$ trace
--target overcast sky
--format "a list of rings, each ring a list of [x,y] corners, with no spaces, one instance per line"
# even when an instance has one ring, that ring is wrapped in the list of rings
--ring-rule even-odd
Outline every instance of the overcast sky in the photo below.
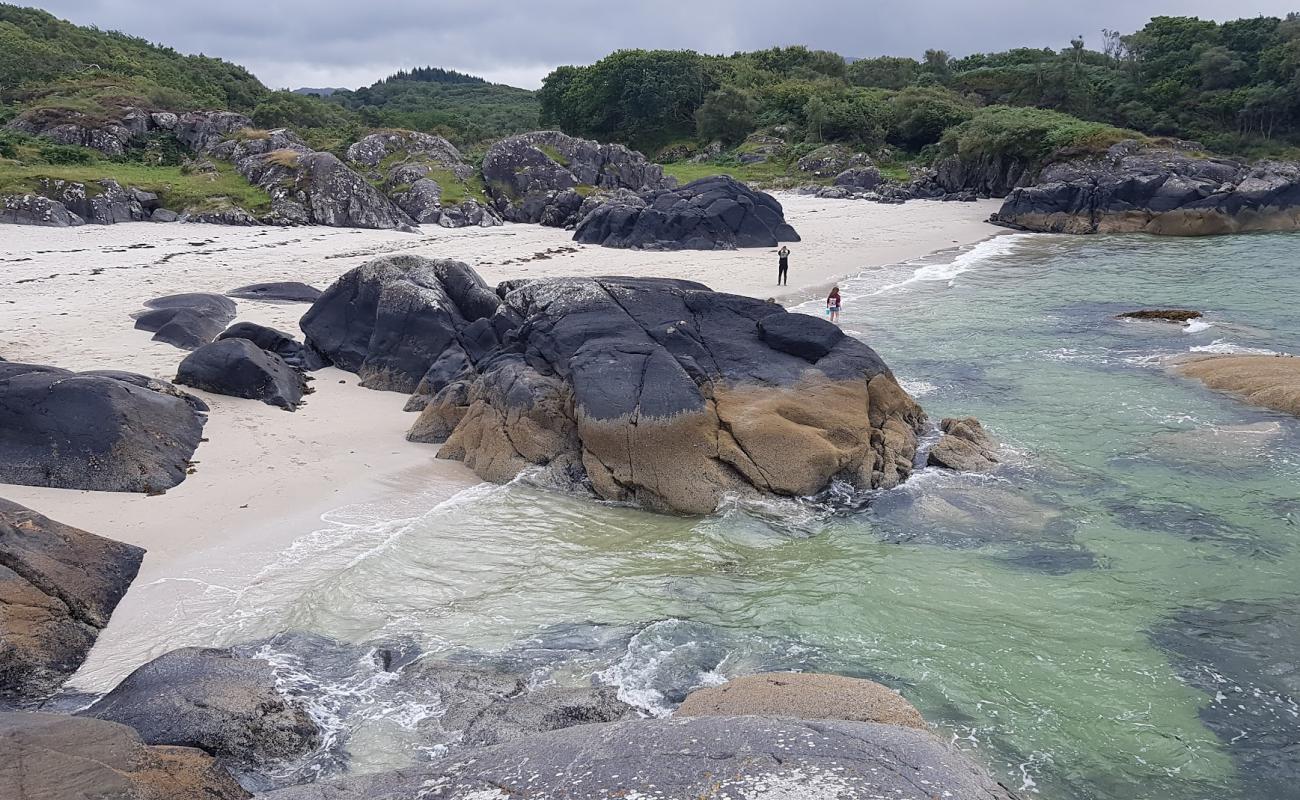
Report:
[[[242,64],[271,87],[356,87],[369,84],[400,68],[429,65],[457,69],[503,83],[535,89],[554,65],[589,63],[620,48],[687,48],[716,54],[798,43],[851,56],[919,55],[927,48],[941,48],[957,55],[1020,46],[1064,48],[1073,36],[1082,34],[1090,46],[1099,46],[1102,28],[1134,31],[1153,15],[1174,14],[1223,19],[1300,10],[1300,0],[1089,0],[1069,3],[1050,0],[699,0],[521,0],[495,3],[479,0],[157,0],[56,0],[36,5],[70,21],[131,33],[187,53],[204,53]]]

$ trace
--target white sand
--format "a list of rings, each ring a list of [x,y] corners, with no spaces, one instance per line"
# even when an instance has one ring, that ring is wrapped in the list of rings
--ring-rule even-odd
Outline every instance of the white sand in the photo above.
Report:
[[[984,222],[997,203],[913,202],[899,206],[787,196],[780,199],[804,242],[792,244],[790,287],[777,290],[775,252],[638,252],[574,245],[568,232],[531,225],[457,231],[429,228],[422,234],[318,228],[242,229],[219,226],[133,224],[62,229],[0,226],[0,355],[9,360],[51,364],[72,369],[124,369],[170,380],[184,353],[133,329],[130,315],[152,297],[187,291],[223,292],[248,283],[297,279],[323,288],[345,271],[377,255],[396,252],[460,259],[476,267],[489,283],[508,278],[568,275],[657,275],[698,280],[720,290],[789,302],[814,297],[840,277],[979,241],[999,231]],[[405,396],[360,389],[353,375],[330,369],[316,373],[315,394],[294,414],[256,402],[199,393],[212,407],[195,474],[161,497],[0,485],[0,495],[79,528],[149,549],[139,577],[105,633],[170,620],[171,629],[102,668],[106,677],[185,641],[183,615],[157,606],[187,595],[141,591],[139,587],[195,580],[196,565],[235,589],[255,581],[267,559],[320,526],[321,514],[349,503],[389,502],[413,487],[445,497],[477,481],[461,464],[434,460],[435,447],[405,442],[404,433],[414,417],[401,412]],[[297,321],[308,306],[239,300],[239,318],[298,333]],[[94,670],[99,646],[86,667]]]

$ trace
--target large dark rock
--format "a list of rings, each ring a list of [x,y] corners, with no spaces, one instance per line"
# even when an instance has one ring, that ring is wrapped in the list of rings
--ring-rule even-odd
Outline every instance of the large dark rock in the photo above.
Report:
[[[270,195],[277,222],[288,224],[315,224],[331,226],[382,229],[408,229],[414,221],[377,189],[331,153],[311,151],[302,145],[294,145],[244,156],[236,161],[236,168],[249,182],[261,187]]]
[[[1016,229],[1071,233],[1141,232],[1170,235],[1200,235],[1251,231],[1300,229],[1300,162],[1262,162],[1251,166],[1235,161],[1197,155],[1184,148],[1155,148],[1131,140],[1113,145],[1106,154],[1054,163],[1043,168],[1034,185],[1012,191],[993,220]]]
[[[431,367],[452,345],[459,347],[457,333],[474,321],[492,315],[501,301],[472,269],[459,262],[402,255],[381,258],[351,270],[334,283],[309,310],[300,323],[308,344],[337,367],[359,374],[365,387],[411,393]]]
[[[86,224],[83,219],[69,210],[60,202],[32,193],[18,195],[5,195],[0,198],[0,223],[41,226],[46,227],[71,227]]]
[[[661,167],[648,161],[642,154],[617,144],[603,144],[569,136],[557,131],[538,131],[506,138],[494,144],[485,155],[482,168],[485,184],[498,212],[508,221],[534,223],[557,227],[567,227],[576,223],[584,193],[599,190],[630,189],[634,191],[657,189],[666,185]]]
[[[160,492],[179,484],[185,477],[190,458],[201,439],[204,421],[202,404],[166,383],[141,376],[111,372],[78,374],[55,368],[6,362],[0,365],[0,482],[52,487],[107,491]]]
[[[302,705],[279,692],[274,668],[265,660],[239,657],[227,649],[183,648],[165,654],[135,670],[111,691],[80,714],[131,726],[147,744],[196,747],[237,767],[254,767],[299,756],[318,746],[321,732]]]
[[[272,282],[254,284],[238,287],[227,292],[225,296],[241,299],[255,300],[267,302],[292,303],[311,303],[318,299],[321,294],[320,290],[301,282]]]
[[[153,299],[145,302],[146,310],[134,314],[136,329],[155,332],[153,340],[167,343],[182,349],[191,350],[213,341],[234,318],[237,308],[235,302],[221,295],[208,293],[182,293]]]
[[[243,800],[250,796],[212,757],[196,749],[177,747],[150,747],[143,744],[138,734],[127,726],[99,720],[48,714],[10,712],[0,714],[0,782],[5,800],[198,800]]]
[[[246,339],[261,349],[280,357],[290,366],[303,371],[314,371],[326,366],[325,359],[314,350],[297,341],[289,334],[275,329],[249,322],[239,322],[227,329],[218,337],[218,341],[229,339]]]
[[[39,194],[58,202],[89,224],[112,224],[147,220],[156,204],[156,196],[134,189],[126,189],[117,181],[106,179],[89,184],[58,179],[46,179],[41,180],[36,190]],[[141,196],[153,198],[151,207],[147,208],[141,201]]]
[[[33,700],[47,696],[78,668],[137,573],[144,549],[106,539],[49,519],[25,507],[0,499],[0,699]]]
[[[663,511],[709,513],[728,492],[800,496],[816,494],[838,478],[861,488],[893,487],[909,476],[923,413],[899,386],[881,359],[865,344],[827,329],[827,322],[788,313],[775,303],[713,292],[697,283],[664,279],[556,279],[503,286],[504,302],[491,321],[503,344],[464,365],[456,355],[442,379],[461,369],[428,402],[410,437],[420,441],[445,441],[438,457],[462,460],[486,480],[504,482],[533,467],[542,467],[556,483],[590,487],[598,496]]]
[[[1012,800],[1014,795],[966,757],[927,732],[889,725],[833,721],[805,721],[759,717],[700,717],[664,720],[642,720],[578,726],[447,757],[399,771],[287,789],[267,795],[268,800],[361,800],[420,796],[432,800],[506,796],[502,786],[517,796],[593,800],[622,796],[681,798],[716,797],[959,798],[963,800]]]
[[[176,382],[209,392],[235,397],[253,399],[291,411],[297,408],[308,389],[302,372],[289,364],[280,356],[262,349],[248,338],[231,337],[223,339],[200,347],[186,357],[178,367]]]
[[[414,131],[388,130],[370,134],[349,147],[347,155],[349,161],[365,169],[370,177],[380,179],[383,192],[417,224],[433,224],[449,228],[473,226],[489,227],[502,225],[502,219],[493,207],[486,205],[476,168],[464,162],[459,151],[443,137]],[[455,187],[457,195],[478,195],[443,205],[443,193]]]
[[[680,249],[731,249],[741,247],[770,247],[782,242],[799,241],[799,235],[785,221],[780,203],[766,193],[758,192],[727,176],[713,176],[696,181],[683,187],[644,193],[638,203],[615,200],[599,205],[582,219],[575,230],[574,241],[613,247],[673,250]]]

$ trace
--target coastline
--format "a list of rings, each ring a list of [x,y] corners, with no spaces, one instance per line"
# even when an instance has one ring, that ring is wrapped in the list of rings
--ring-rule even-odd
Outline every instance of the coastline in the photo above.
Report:
[[[813,298],[843,277],[970,245],[1005,232],[984,222],[996,202],[950,203],[919,201],[897,206],[786,195],[779,197],[804,242],[792,244],[791,286],[775,288],[775,255],[764,250],[641,252],[575,245],[567,231],[532,226],[428,231],[422,234],[330,228],[244,229],[218,226],[133,224],[56,230],[7,226],[0,252],[0,357],[76,369],[123,369],[170,380],[185,352],[150,340],[150,334],[133,329],[130,315],[152,297],[187,291],[224,292],[246,283],[297,279],[323,288],[348,269],[380,255],[398,252],[463,260],[476,268],[490,284],[507,278],[605,274],[654,275],[700,280],[716,290],[777,299],[791,305]],[[212,406],[193,476],[161,497],[0,485],[0,495],[65,523],[148,549],[140,573],[71,688],[106,688],[136,665],[185,642],[183,621],[161,604],[180,604],[189,613],[205,613],[201,598],[206,591],[240,592],[255,583],[270,559],[321,528],[324,514],[360,502],[386,504],[417,490],[434,503],[480,482],[462,463],[435,460],[436,446],[408,443],[403,436],[415,416],[401,412],[406,396],[359,388],[356,376],[331,368],[315,373],[314,394],[293,414],[256,402],[195,392]],[[300,335],[297,324],[307,305],[240,301],[237,320],[257,322]],[[120,641],[127,630],[134,642]]]

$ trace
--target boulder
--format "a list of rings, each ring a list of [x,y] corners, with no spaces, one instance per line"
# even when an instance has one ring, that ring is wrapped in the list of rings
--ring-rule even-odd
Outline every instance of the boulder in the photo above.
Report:
[[[339,368],[359,374],[365,387],[409,393],[415,391],[423,377],[446,350],[458,345],[458,332],[474,321],[493,315],[501,301],[472,269],[460,262],[400,255],[380,258],[349,271],[326,290],[303,317],[300,324],[309,346]]]
[[[226,292],[227,297],[277,303],[313,303],[322,295],[320,290],[301,282],[272,282],[253,284],[239,287]]]
[[[680,798],[835,797],[959,798],[963,800],[1014,800],[1014,795],[964,755],[925,731],[890,725],[836,721],[809,721],[755,717],[697,717],[661,720],[638,720],[572,727],[443,758],[398,771],[285,789],[265,795],[268,800],[357,800],[421,796],[430,800],[507,797],[512,796],[597,800],[618,796]]]
[[[475,167],[465,163],[461,153],[443,137],[412,131],[390,130],[371,134],[350,146],[346,154],[349,161],[379,177],[384,194],[417,224],[434,224],[448,228],[475,226],[486,227],[501,225],[503,220],[492,207],[486,205]],[[476,194],[480,199],[471,197],[443,206],[444,189],[456,183],[457,194]],[[445,188],[439,181],[447,183]]]
[[[875,352],[859,341],[824,329],[830,323],[800,315],[793,321],[771,319],[788,313],[775,303],[709,291],[702,284],[664,279],[550,279],[512,285],[491,321],[503,344],[480,357],[429,401],[416,426],[425,431],[450,431],[437,456],[463,461],[485,479],[504,483],[528,468],[541,467],[559,485],[588,486],[600,497],[669,512],[708,513],[729,493],[801,496],[817,494],[837,479],[862,488],[893,487],[910,474],[923,412],[899,386]]]
[[[221,295],[209,293],[183,293],[153,299],[145,302],[146,309],[134,314],[136,329],[154,332],[153,340],[167,343],[182,349],[191,350],[213,341],[234,317],[237,307],[233,301]]]
[[[799,159],[795,166],[801,171],[825,178],[835,176],[856,168],[873,168],[871,158],[864,153],[856,153],[841,144],[827,144]]]
[[[179,216],[178,221],[183,222],[248,227],[260,224],[260,220],[250,212],[240,207],[231,205],[220,208],[212,209],[187,210]]]
[[[996,441],[986,432],[978,420],[968,417],[963,419],[946,418],[941,421],[940,428],[943,433],[928,455],[927,464],[963,472],[984,472],[995,468],[999,461],[996,455],[998,448]]]
[[[782,206],[771,195],[756,191],[728,176],[714,176],[701,179],[682,187],[644,193],[636,204],[613,199],[596,207],[581,220],[575,231],[574,241],[613,247],[669,250],[686,249],[732,249],[740,247],[771,247],[781,242],[799,241],[799,236],[784,219]]]
[[[847,169],[836,175],[833,181],[834,185],[857,191],[867,191],[875,189],[880,186],[883,181],[880,171],[874,166],[864,166]]]
[[[124,800],[242,800],[251,796],[207,754],[192,748],[146,746],[132,728],[106,721],[49,714],[0,712],[0,786],[5,787],[6,800],[81,800],[85,797]]]
[[[330,226],[381,229],[407,229],[415,223],[409,216],[361,176],[331,153],[306,151],[295,146],[245,156],[236,161],[236,168],[243,177],[269,194],[277,221],[288,224],[316,224]]]
[[[236,767],[249,768],[304,755],[320,743],[320,730],[302,705],[280,693],[272,665],[264,660],[238,657],[228,649],[185,648],[169,652],[138,668],[112,690],[79,715],[129,725],[146,744],[196,747]]]
[[[23,506],[0,499],[0,700],[38,700],[51,693],[78,668],[137,573],[144,549],[106,539],[51,520]]]
[[[1198,379],[1211,389],[1235,395],[1251,404],[1300,417],[1300,357],[1290,356],[1247,355],[1217,355],[1204,357],[1184,358],[1176,367],[1177,372],[1187,377]]]
[[[173,211],[162,208],[158,208],[153,211],[149,218],[149,222],[168,223],[175,222],[179,220],[180,215]]]
[[[176,382],[216,394],[257,400],[292,412],[298,407],[307,391],[306,381],[301,371],[291,366],[281,357],[262,349],[247,338],[231,337],[201,346],[188,355],[178,367]]]
[[[778,136],[758,132],[749,134],[737,149],[736,156],[740,162],[748,164],[765,162],[784,155],[786,151],[786,141]],[[722,150],[720,143],[716,143],[708,148],[701,154],[704,158],[697,158],[692,161],[698,160],[702,163],[721,154]]]
[[[459,172],[462,180],[473,174],[473,168],[465,169],[464,159],[458,149],[443,137],[415,131],[388,130],[370,134],[350,146],[346,154],[349,161],[368,168],[379,167],[384,160],[396,155],[409,157],[418,156],[418,161],[438,164]]]
[[[617,144],[603,144],[569,136],[557,131],[540,131],[509,137],[494,144],[484,156],[482,171],[487,190],[497,211],[508,221],[534,223],[557,227],[567,227],[577,223],[576,213],[581,206],[582,193],[597,190],[630,189],[636,191],[657,189],[666,185],[661,167],[648,161],[644,155]]]
[[[927,724],[918,711],[895,691],[873,681],[834,675],[785,672],[760,674],[733,679],[725,684],[694,690],[674,713],[676,717],[724,716],[758,716],[787,717],[811,720],[841,720],[896,725],[927,730]]]
[[[303,371],[314,371],[326,366],[324,358],[313,350],[298,342],[289,334],[275,329],[248,322],[240,322],[230,327],[218,337],[218,341],[229,339],[246,339],[261,349],[280,357],[290,366]]]
[[[37,194],[25,194],[23,195],[6,195],[0,198],[0,223],[54,227],[71,227],[86,224],[81,217],[67,209],[62,203]]]
[[[1112,146],[1104,155],[1073,159],[1044,166],[1035,185],[1013,190],[991,221],[1021,230],[1073,233],[1140,232],[1169,235],[1201,235],[1253,231],[1300,230],[1300,162],[1265,162],[1250,166],[1236,161],[1197,155],[1179,147],[1156,147],[1128,140]]]
[[[127,373],[105,372],[72,373],[58,368],[5,362],[0,365],[0,483],[106,491],[161,492],[184,481],[191,456],[201,440],[204,421],[202,403],[166,383]]]
[[[1122,313],[1117,318],[1124,319],[1149,320],[1182,323],[1201,318],[1203,314],[1198,311],[1182,309],[1146,309]]]

